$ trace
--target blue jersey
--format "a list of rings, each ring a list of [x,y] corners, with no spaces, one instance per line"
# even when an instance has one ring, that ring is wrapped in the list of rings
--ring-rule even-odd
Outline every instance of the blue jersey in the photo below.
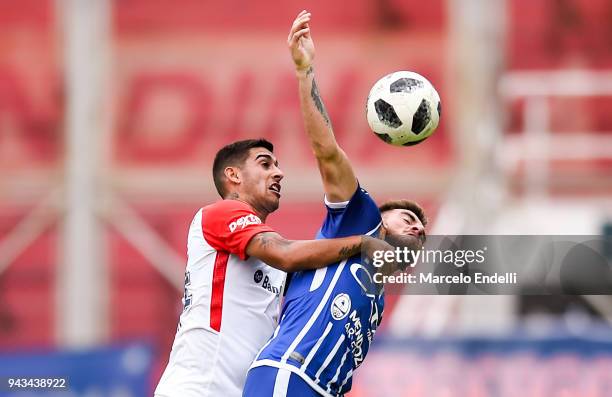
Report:
[[[327,396],[339,396],[351,390],[353,371],[363,362],[377,328],[381,321],[384,304],[383,292],[376,289],[372,281],[373,270],[362,265],[360,256],[355,256],[341,262],[316,270],[295,273],[288,288],[281,315],[281,321],[274,334],[255,359],[252,368],[264,365],[287,369],[298,375],[320,394]],[[365,190],[359,187],[351,199],[344,203],[326,203],[327,215],[321,228],[317,234],[317,239],[342,237],[366,234],[377,234],[381,224],[381,217],[377,206]]]

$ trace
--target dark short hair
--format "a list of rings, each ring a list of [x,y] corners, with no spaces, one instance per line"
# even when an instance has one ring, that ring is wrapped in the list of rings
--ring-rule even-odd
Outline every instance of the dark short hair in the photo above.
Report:
[[[213,180],[217,191],[221,197],[225,197],[226,193],[225,184],[225,176],[224,171],[226,167],[231,166],[241,167],[244,163],[248,156],[250,149],[254,148],[261,147],[273,152],[273,144],[265,139],[249,139],[234,142],[223,147],[217,152],[213,164]]]
[[[427,218],[423,209],[419,204],[413,201],[402,199],[398,200],[391,200],[387,201],[378,207],[381,214],[387,211],[398,209],[403,209],[411,211],[417,216],[423,225],[423,226],[427,226]]]

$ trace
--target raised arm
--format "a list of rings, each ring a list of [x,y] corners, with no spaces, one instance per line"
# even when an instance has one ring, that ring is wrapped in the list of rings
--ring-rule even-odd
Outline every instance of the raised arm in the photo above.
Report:
[[[299,88],[300,104],[305,127],[312,149],[317,161],[327,199],[332,202],[349,201],[357,187],[357,181],[349,160],[344,151],[340,148],[335,139],[330,119],[322,100],[315,80],[314,61],[315,51],[309,25],[311,14],[303,10],[293,22],[288,38],[288,45],[295,65]]]
[[[254,256],[271,266],[287,272],[293,272],[320,268],[360,253],[363,248],[367,253],[379,250],[387,250],[393,248],[384,241],[368,236],[352,236],[343,238],[312,240],[289,240],[274,232],[265,232],[255,235],[247,245],[246,252],[249,256]]]

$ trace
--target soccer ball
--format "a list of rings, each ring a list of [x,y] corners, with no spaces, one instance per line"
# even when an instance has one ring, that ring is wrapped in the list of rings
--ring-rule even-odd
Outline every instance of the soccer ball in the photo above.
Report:
[[[399,71],[387,75],[376,82],[370,91],[367,101],[367,121],[373,132],[381,139],[387,143],[398,146],[410,146],[415,145],[423,141],[431,135],[437,127],[440,119],[441,109],[440,99],[438,93],[429,81],[417,73],[408,71]]]

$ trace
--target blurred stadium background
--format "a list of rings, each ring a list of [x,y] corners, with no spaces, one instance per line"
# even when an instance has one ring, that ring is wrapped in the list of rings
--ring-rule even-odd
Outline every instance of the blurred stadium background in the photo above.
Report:
[[[361,182],[376,198],[411,197],[423,203],[431,218],[430,234],[611,234],[612,210],[612,0],[356,0],[349,2],[312,1],[100,0],[0,0],[0,375],[70,375],[73,396],[149,396],[167,360],[180,310],[187,227],[195,210],[217,198],[209,173],[216,149],[231,140],[262,136],[273,140],[285,176],[281,208],[269,222],[291,238],[310,238],[323,216],[321,185],[302,128],[295,80],[285,40],[293,16],[305,8],[312,12],[319,84],[339,141],[354,162]],[[567,396],[600,397],[612,395],[612,300],[610,296],[389,296],[377,347],[358,371],[352,396]],[[408,149],[383,145],[368,132],[363,108],[369,88],[381,75],[404,68],[426,75],[442,95],[443,117],[439,131],[425,143]]]

